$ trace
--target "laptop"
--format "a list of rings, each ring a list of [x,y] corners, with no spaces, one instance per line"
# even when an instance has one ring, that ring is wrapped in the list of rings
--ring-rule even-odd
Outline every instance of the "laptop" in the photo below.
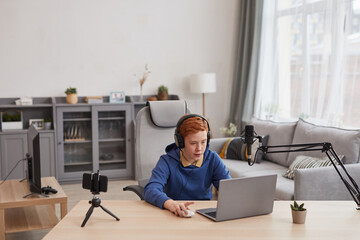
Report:
[[[217,222],[228,220],[248,217],[262,215],[271,213],[273,210],[273,202],[274,204],[277,175],[264,175],[266,176],[247,177],[243,178],[225,179],[220,181],[219,186],[218,199],[216,208],[197,209],[196,212]]]

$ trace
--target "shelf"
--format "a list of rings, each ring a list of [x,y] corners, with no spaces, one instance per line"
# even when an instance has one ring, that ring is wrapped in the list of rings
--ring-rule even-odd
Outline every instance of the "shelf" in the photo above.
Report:
[[[71,144],[76,143],[77,144],[86,143],[90,143],[93,141],[89,140],[64,140],[64,144]]]
[[[130,97],[130,101],[134,103],[136,105],[145,105],[147,101],[146,99],[149,97],[153,97],[158,95],[143,95],[143,101],[138,101],[140,100],[140,96],[138,95],[131,95],[133,96],[128,96]],[[177,95],[168,95],[169,100],[179,100],[179,96]]]
[[[41,104],[25,105],[19,105],[11,104],[7,104],[5,105],[1,105],[1,108],[46,108],[53,107],[53,105],[51,104]]]
[[[123,120],[126,118],[124,117],[101,117],[103,118],[98,118],[99,121],[103,121],[114,120]]]
[[[15,108],[25,108],[48,107],[52,107],[53,105],[53,99],[50,97],[33,97],[32,100],[32,105],[16,105],[15,101],[21,98],[19,97],[17,98],[0,98],[0,104],[1,108],[8,108],[6,107]]]
[[[55,97],[54,100],[56,104],[56,105],[61,106],[71,107],[74,106],[80,106],[98,105],[105,106],[103,105],[125,104],[123,103],[110,103],[109,100],[109,96],[103,96],[103,102],[101,103],[87,103],[86,100],[86,96],[78,96],[78,103],[76,104],[68,104],[66,101],[66,97]],[[126,96],[125,103],[127,103],[131,102],[130,96]]]
[[[20,208],[13,208],[5,209],[5,232],[8,233],[27,231],[54,227],[59,221],[55,213],[52,205],[39,205],[35,206],[32,206]],[[28,221],[29,218],[32,221]]]
[[[122,163],[126,163],[126,160],[124,159],[122,160],[99,160],[99,163],[102,164],[107,164]]]
[[[112,142],[123,141],[127,140],[124,138],[109,138],[107,139],[99,139],[100,144],[102,142]]]
[[[80,162],[66,163],[64,164],[65,168],[67,166],[76,166],[85,165],[89,165],[93,163],[89,161],[90,162]]]
[[[91,121],[91,118],[74,118],[72,119],[63,119],[64,122],[68,122],[79,121]]]
[[[0,135],[3,134],[27,134],[28,129],[7,129],[9,130],[4,130],[0,131]],[[47,130],[43,129],[44,130],[38,130],[39,133],[54,133],[54,129]]]

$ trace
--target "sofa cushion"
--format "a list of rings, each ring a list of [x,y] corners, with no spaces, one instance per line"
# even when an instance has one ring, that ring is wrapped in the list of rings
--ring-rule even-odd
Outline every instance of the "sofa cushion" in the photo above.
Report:
[[[257,119],[253,118],[250,123],[254,126],[254,131],[259,135],[269,135],[268,144],[270,146],[286,145],[291,144],[294,134],[295,128],[298,122],[280,122],[282,123],[272,121],[262,120]],[[271,154],[266,154],[265,158],[269,160],[277,163],[283,166],[287,167],[290,165],[287,165],[288,153],[279,153],[273,154],[269,153]],[[288,148],[284,148],[285,151]]]
[[[316,125],[307,122],[300,118],[296,127],[292,144],[311,143],[315,143],[330,142],[338,155],[344,155],[344,163],[346,164],[359,162],[360,144],[360,130],[349,130],[332,127],[328,127]],[[302,155],[305,153],[298,152],[294,152],[289,154],[287,161],[287,164],[289,167],[298,155]],[[306,155],[314,157],[321,157],[325,155],[320,151],[314,151],[312,152],[307,152]],[[269,141],[272,139],[270,137]]]
[[[230,172],[230,176],[234,178],[241,177],[250,176],[250,174],[255,173],[255,172],[260,174],[269,171],[278,171],[279,169],[279,174],[283,174],[289,169],[278,164],[268,161],[264,161],[260,164],[249,166],[247,162],[243,161],[239,161],[231,159],[223,159],[223,161],[226,166],[226,167]]]
[[[224,145],[219,155],[221,158],[237,160],[247,161],[245,156],[246,150],[246,145],[240,137],[235,137],[233,138],[229,138]],[[255,161],[256,163],[260,163],[263,157],[263,152],[261,151],[257,151],[260,145],[260,144],[257,138],[256,141],[252,144],[251,149],[251,158],[256,160]],[[268,139],[268,135],[262,137],[262,146],[266,146]]]
[[[288,170],[283,176],[283,177],[291,179],[294,179],[295,170],[298,169],[312,168],[316,168],[330,166],[332,165],[332,163],[328,157],[326,156],[322,158],[318,158],[307,156],[302,155],[298,155],[295,160],[290,166]],[[340,154],[339,158],[341,162],[344,156]],[[333,160],[337,166],[339,163],[333,159]]]
[[[247,162],[228,159],[222,159],[227,168],[230,172],[230,176],[233,178],[260,176],[271,174],[277,174],[276,193],[275,198],[282,200],[292,200],[294,195],[294,181],[281,176],[287,171],[287,168],[275,163],[267,161],[263,161],[261,164],[257,164],[250,167]]]
[[[309,169],[298,169],[295,171],[294,190],[294,200],[299,200],[354,200],[353,199],[348,190],[336,171],[332,165],[328,167]],[[347,164],[346,167],[347,171],[353,178],[356,183],[360,183],[360,164]],[[339,167],[338,169],[344,177],[345,173],[342,168]],[[344,178],[349,181],[347,177]]]

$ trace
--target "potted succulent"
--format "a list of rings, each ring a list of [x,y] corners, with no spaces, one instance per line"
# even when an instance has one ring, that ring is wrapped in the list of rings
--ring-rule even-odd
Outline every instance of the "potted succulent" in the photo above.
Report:
[[[66,89],[65,94],[67,95],[66,98],[67,103],[72,104],[76,104],[78,102],[77,89],[70,86]]]
[[[168,100],[168,88],[166,86],[162,85],[158,87],[158,97],[157,95],[158,100]]]
[[[52,119],[50,118],[44,118],[44,129],[46,130],[50,130],[52,125]]]
[[[295,201],[294,200],[294,204],[290,204],[292,212],[292,215],[293,223],[300,224],[304,224],[305,222],[307,210],[304,207],[304,203],[300,204],[300,205]]]

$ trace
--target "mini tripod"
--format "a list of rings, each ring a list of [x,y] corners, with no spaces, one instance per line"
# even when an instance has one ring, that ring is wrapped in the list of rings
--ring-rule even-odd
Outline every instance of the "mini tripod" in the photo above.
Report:
[[[121,220],[117,217],[107,209],[101,205],[101,200],[97,197],[94,195],[93,199],[88,203],[91,204],[91,205],[89,209],[86,214],[86,216],[83,222],[82,223],[81,227],[84,227],[86,223],[90,217],[92,213],[94,208],[99,207],[100,207],[106,212],[113,217],[118,221]]]
[[[107,177],[99,174],[99,170],[98,169],[97,173],[84,173],[83,176],[83,184],[82,184],[84,189],[88,189],[92,192],[93,196],[93,199],[88,203],[91,204],[91,205],[81,226],[83,228],[90,217],[92,213],[94,208],[99,207],[100,207],[106,212],[110,215],[114,217],[117,221],[121,220],[115,216],[115,215],[105,208],[105,207],[101,206],[101,200],[95,196],[101,192],[105,192],[107,191],[108,181]]]

